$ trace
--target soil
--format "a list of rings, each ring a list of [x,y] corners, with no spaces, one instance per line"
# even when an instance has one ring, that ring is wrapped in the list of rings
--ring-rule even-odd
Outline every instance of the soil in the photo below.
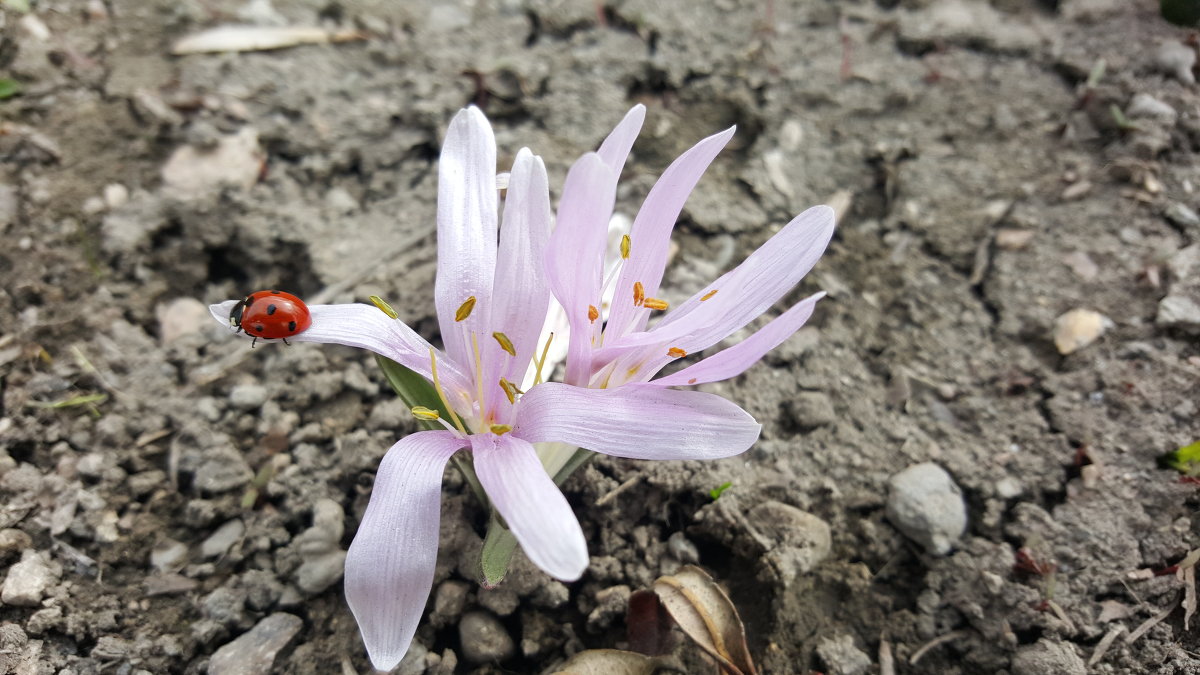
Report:
[[[370,673],[370,667],[340,589],[340,556],[354,535],[382,452],[415,427],[367,353],[311,345],[246,347],[206,317],[202,306],[261,288],[284,288],[318,302],[351,302],[379,294],[426,337],[437,338],[432,299],[437,153],[447,120],[464,104],[480,104],[495,125],[502,167],[525,145],[544,156],[553,184],[637,102],[650,110],[619,191],[618,210],[631,215],[659,172],[694,141],[736,123],[739,132],[692,197],[674,235],[680,248],[666,281],[667,300],[678,300],[730,267],[806,206],[834,200],[845,204],[834,244],[794,296],[829,290],[808,327],[741,378],[705,388],[740,402],[765,425],[760,442],[742,457],[712,463],[651,463],[598,457],[563,487],[588,536],[593,565],[578,583],[553,582],[522,559],[499,589],[481,589],[474,568],[485,516],[453,469],[446,474],[437,584],[403,673],[546,673],[581,649],[626,647],[623,598],[685,562],[697,562],[728,588],[746,623],[751,650],[762,673],[1200,673],[1197,618],[1185,616],[1186,574],[1171,571],[1198,544],[1197,487],[1155,460],[1200,438],[1200,193],[1200,97],[1193,79],[1195,33],[1163,21],[1153,0],[911,0],[867,2],[720,0],[710,3],[519,1],[37,0],[31,15],[3,9],[0,72],[23,89],[0,104],[0,564],[6,577],[0,615],[0,673]],[[923,461],[948,471],[966,506],[967,530],[945,555],[918,544],[889,518],[890,478]],[[225,23],[322,26],[363,38],[266,52],[170,56],[177,38]],[[1065,356],[1054,346],[1055,319],[1074,308],[1102,313],[1103,336]],[[790,506],[800,527],[829,524],[833,546],[816,552],[779,520]],[[685,642],[677,654],[692,672],[713,672]]]

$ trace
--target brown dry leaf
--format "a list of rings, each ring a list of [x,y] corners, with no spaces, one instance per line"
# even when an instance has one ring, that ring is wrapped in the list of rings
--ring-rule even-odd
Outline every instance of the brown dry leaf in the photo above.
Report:
[[[1179,564],[1175,576],[1184,583],[1185,596],[1182,604],[1185,610],[1184,621],[1185,631],[1189,630],[1189,624],[1191,617],[1195,614],[1197,607],[1196,574],[1196,566],[1200,559],[1200,548],[1192,551]]]
[[[653,675],[659,667],[656,659],[632,652],[612,649],[594,649],[580,652],[569,660],[558,670],[554,671],[552,675]]]
[[[747,647],[744,626],[735,608],[729,598],[707,573],[696,566],[683,566],[675,575],[661,577],[653,584],[653,589],[666,609],[688,637],[717,660],[722,670],[730,675],[755,675],[756,671]]]

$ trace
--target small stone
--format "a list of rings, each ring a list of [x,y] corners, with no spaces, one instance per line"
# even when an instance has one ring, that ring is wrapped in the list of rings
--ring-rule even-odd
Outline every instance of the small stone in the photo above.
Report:
[[[255,410],[259,408],[267,401],[269,392],[265,386],[258,384],[241,384],[233,387],[230,392],[229,398],[232,405],[236,408],[242,410]]]
[[[218,649],[209,662],[207,675],[266,675],[272,672],[276,655],[287,646],[303,626],[303,621],[297,616],[285,613],[275,613],[258,622],[252,629]]]
[[[668,553],[681,563],[698,565],[700,562],[700,555],[697,547],[685,536],[683,532],[675,532],[668,538],[667,545]]]
[[[1161,300],[1158,307],[1158,312],[1155,320],[1157,324],[1166,326],[1182,328],[1191,331],[1200,330],[1200,303],[1188,296],[1180,294],[1171,294]]]
[[[165,472],[158,469],[153,469],[128,476],[127,484],[131,493],[135,496],[142,497],[162,487],[169,485]]]
[[[459,623],[459,636],[464,658],[468,661],[477,664],[495,663],[504,661],[513,656],[515,652],[515,645],[511,637],[497,618],[488,612],[480,611],[473,611],[465,614]]]
[[[933,553],[944,555],[948,554],[967,528],[967,513],[961,490],[946,471],[935,463],[923,463],[911,466],[893,476],[889,481],[890,490],[886,509],[888,518],[901,532]]]
[[[218,137],[212,149],[198,149],[190,145],[181,146],[171,156],[162,169],[163,189],[166,194],[185,200],[196,199],[212,193],[224,186],[235,186],[246,190],[258,181],[262,169],[263,155],[258,142],[258,133],[252,128],[246,127],[237,133]]]
[[[852,637],[846,634],[840,634],[833,637],[821,639],[816,648],[816,652],[819,658],[824,662],[826,670],[829,675],[862,675],[870,670],[872,663],[870,657],[856,646]]]
[[[1179,202],[1171,202],[1164,210],[1164,216],[1173,223],[1181,227],[1195,227],[1200,226],[1200,216],[1193,209]]]
[[[1153,59],[1154,64],[1160,71],[1173,76],[1185,84],[1191,85],[1196,83],[1194,74],[1192,70],[1196,61],[1196,53],[1194,49],[1180,42],[1172,40],[1164,43],[1154,52]]]
[[[1001,228],[996,231],[995,240],[997,246],[1002,249],[1012,251],[1020,250],[1026,248],[1034,237],[1035,232],[1031,230],[1012,228]]]
[[[359,206],[358,202],[348,191],[341,187],[334,187],[327,192],[325,196],[325,202],[326,206],[332,214],[342,216],[352,213],[358,210]]]
[[[272,572],[264,570],[250,570],[241,575],[240,580],[241,585],[247,592],[247,605],[252,609],[258,611],[264,611],[272,607],[280,598],[284,588]]]
[[[0,556],[6,556],[15,552],[24,550],[30,547],[32,543],[31,537],[22,530],[11,528],[0,529]]]
[[[344,510],[337,501],[326,498],[317,501],[313,508],[313,524],[294,539],[293,544],[305,560],[296,572],[296,582],[299,588],[310,595],[322,592],[342,578],[346,553],[338,547],[344,528]]]
[[[830,555],[832,544],[831,531],[828,524],[816,516],[789,505],[775,501],[767,501],[753,508],[748,514],[751,524],[773,544],[764,556],[765,560],[777,570],[785,585],[790,584],[798,575],[810,572]]]
[[[61,575],[61,567],[51,562],[47,554],[37,552],[31,549],[25,549],[21,561],[13,565],[9,569],[0,593],[0,602],[13,606],[37,606],[41,601],[46,591],[56,583]]]
[[[1126,110],[1127,118],[1147,118],[1160,120],[1174,124],[1178,116],[1177,111],[1168,104],[1157,99],[1147,93],[1139,93],[1134,95]]]
[[[593,633],[597,633],[608,627],[619,617],[623,617],[632,591],[628,585],[616,585],[597,592],[595,597],[596,605],[587,618],[587,629]]]
[[[17,623],[7,622],[0,623],[0,652],[10,652],[18,650],[28,642],[28,637],[25,631]]]
[[[341,579],[343,575],[346,555],[345,551],[337,550],[305,561],[296,572],[296,584],[303,591],[311,595],[319,594]]]
[[[119,208],[127,203],[129,198],[129,191],[124,185],[117,183],[112,183],[104,187],[103,195],[104,201],[108,209],[115,209]]]
[[[1062,201],[1073,201],[1081,199],[1089,193],[1094,185],[1086,180],[1082,180],[1066,187],[1061,194]]]
[[[176,571],[186,565],[188,548],[185,544],[169,538],[161,541],[155,545],[150,554],[150,564],[161,573]]]
[[[997,496],[1006,499],[1012,499],[1023,493],[1023,485],[1016,479],[1010,476],[1003,478],[996,482],[995,487]]]
[[[26,623],[25,628],[29,633],[36,635],[41,635],[51,630],[58,629],[62,622],[63,616],[63,611],[61,607],[54,606],[42,609],[35,612],[31,615]]]
[[[1064,256],[1063,261],[1077,276],[1086,281],[1094,280],[1099,275],[1099,267],[1086,252],[1079,251],[1075,251]]]
[[[205,558],[214,558],[225,554],[245,533],[245,524],[239,519],[234,519],[223,524],[200,545],[201,556]]]
[[[802,391],[786,403],[786,409],[790,414],[790,422],[796,427],[802,430],[809,430],[832,424],[836,421],[836,417],[832,402],[829,396],[825,393],[812,391]]]
[[[481,588],[477,594],[477,600],[480,606],[502,617],[511,615],[520,604],[520,599],[517,593],[510,588],[502,586],[494,589]]]
[[[1194,274],[1200,273],[1200,244],[1193,244],[1176,251],[1167,262],[1167,267],[1175,281],[1189,281]]]
[[[448,580],[439,585],[434,595],[434,609],[430,616],[431,623],[436,626],[441,626],[456,622],[464,610],[468,594],[470,590],[470,585],[462,581]]]
[[[223,493],[240,487],[248,483],[253,477],[253,473],[242,454],[230,447],[218,447],[205,452],[206,457],[196,471],[193,483],[195,488],[206,493]]]
[[[159,326],[159,339],[163,345],[169,344],[186,335],[198,333],[212,324],[212,318],[207,306],[195,298],[181,297],[156,307],[156,316]]]
[[[228,587],[216,588],[204,598],[202,602],[203,612],[206,617],[226,625],[238,624],[245,616],[245,607],[247,596],[245,589]]]
[[[1058,317],[1055,322],[1054,333],[1053,337],[1056,348],[1062,355],[1068,355],[1093,343],[1105,332],[1114,325],[1112,321],[1100,313],[1086,309],[1074,309]]]
[[[1012,675],[1043,675],[1049,673],[1060,675],[1086,675],[1087,669],[1083,659],[1077,654],[1072,644],[1049,638],[1040,638],[1037,643],[1020,647],[1012,658],[1011,669]]]

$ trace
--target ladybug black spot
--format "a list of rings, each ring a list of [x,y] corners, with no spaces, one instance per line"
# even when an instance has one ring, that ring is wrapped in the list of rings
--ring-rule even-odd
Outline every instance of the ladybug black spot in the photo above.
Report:
[[[267,308],[267,314],[269,315],[273,315],[277,310],[277,306],[273,304],[269,304]]]
[[[280,295],[281,293],[282,292],[277,290],[273,290],[269,292],[274,295]]]
[[[253,328],[255,332],[260,333],[260,334],[264,332],[264,326],[260,324],[256,324]]]
[[[295,331],[296,333],[297,325],[296,321],[290,321],[288,325],[288,331],[294,333]]]

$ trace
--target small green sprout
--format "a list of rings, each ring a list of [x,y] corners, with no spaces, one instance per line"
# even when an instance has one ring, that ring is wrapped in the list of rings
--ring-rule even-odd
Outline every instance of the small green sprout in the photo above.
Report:
[[[723,493],[732,486],[732,481],[727,481],[709,491],[709,495],[714,501],[718,500]]]
[[[1173,469],[1187,476],[1200,476],[1200,439],[1190,444],[1181,447],[1174,451],[1162,455],[1159,459],[1160,466]]]
[[[10,78],[0,78],[0,100],[5,100],[21,93],[22,87],[18,81]]]

